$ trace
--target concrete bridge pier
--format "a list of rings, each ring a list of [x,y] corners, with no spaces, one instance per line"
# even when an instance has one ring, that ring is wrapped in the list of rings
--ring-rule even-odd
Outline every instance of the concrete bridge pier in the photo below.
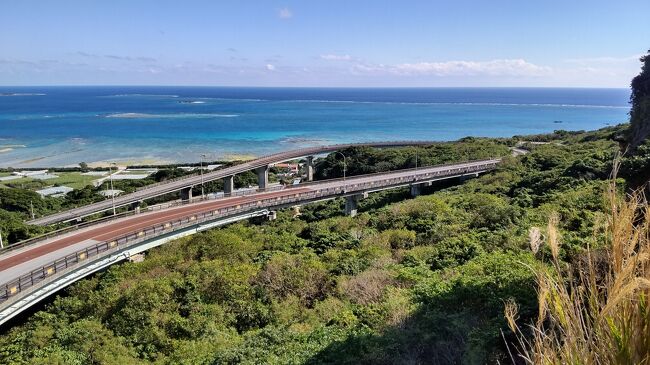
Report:
[[[306,167],[307,181],[313,181],[313,177],[315,169],[314,166],[313,162],[314,160],[314,156],[307,156],[306,159]]]
[[[130,204],[131,211],[132,210],[133,210],[137,213],[140,213],[141,206],[143,202],[144,201],[137,201]]]
[[[180,194],[182,202],[183,201],[191,201],[192,197],[192,187],[188,187],[180,190]]]
[[[266,190],[266,189],[268,185],[268,175],[269,167],[267,166],[263,166],[256,169],[255,170],[256,175],[257,173],[258,181],[258,187],[260,191]]]
[[[368,196],[368,193],[361,193],[363,194],[358,194],[350,195],[346,197],[345,208],[345,214],[350,216],[353,217],[357,215],[358,205],[359,200]]]
[[[412,197],[416,197],[420,195],[421,195],[422,189],[424,184],[418,183],[416,184],[412,184],[410,187],[410,194]]]
[[[234,189],[234,176],[226,176],[228,177],[224,177],[224,196],[229,196],[233,193]]]

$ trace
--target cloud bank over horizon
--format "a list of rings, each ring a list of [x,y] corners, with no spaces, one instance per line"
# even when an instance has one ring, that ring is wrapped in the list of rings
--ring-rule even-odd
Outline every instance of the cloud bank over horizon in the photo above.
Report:
[[[406,87],[411,86],[524,86],[626,87],[631,77],[638,73],[640,55],[621,57],[606,56],[590,59],[576,59],[562,60],[560,68],[532,63],[522,58],[508,59],[494,59],[485,61],[465,60],[407,62],[393,64],[369,62],[346,54],[341,55],[330,53],[311,57],[312,61],[306,65],[284,64],[280,56],[266,58],[263,63],[251,62],[245,57],[232,57],[226,63],[207,63],[188,61],[171,63],[165,60],[150,56],[102,55],[78,51],[79,60],[33,60],[0,58],[0,74],[5,85],[84,85],[108,84],[117,85],[175,85],[272,86],[384,86]],[[598,75],[599,82],[593,83],[583,81]],[[48,81],[29,82],[34,78]],[[571,84],[566,84],[566,79],[574,79]]]

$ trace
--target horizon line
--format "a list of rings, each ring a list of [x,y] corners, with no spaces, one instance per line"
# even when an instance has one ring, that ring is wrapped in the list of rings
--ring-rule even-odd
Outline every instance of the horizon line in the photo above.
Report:
[[[0,88],[42,87],[175,87],[188,88],[192,87],[201,88],[264,88],[271,89],[275,88],[292,89],[598,89],[629,90],[629,87],[612,87],[590,86],[271,86],[241,85],[195,85],[185,84],[173,85],[163,84],[159,85],[155,84],[50,84],[40,85],[36,84],[34,85],[0,85]]]

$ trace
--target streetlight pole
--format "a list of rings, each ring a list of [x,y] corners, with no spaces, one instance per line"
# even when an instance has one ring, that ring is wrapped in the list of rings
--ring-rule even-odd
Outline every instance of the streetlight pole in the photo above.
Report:
[[[112,166],[116,164],[114,163],[112,163],[109,168],[109,175],[111,191],[112,207],[114,217],[116,215],[115,202],[115,192],[113,184],[112,171]]]
[[[201,154],[200,170],[201,178],[201,183],[202,199],[205,199],[204,188],[203,169],[203,160],[206,156],[205,154]]]

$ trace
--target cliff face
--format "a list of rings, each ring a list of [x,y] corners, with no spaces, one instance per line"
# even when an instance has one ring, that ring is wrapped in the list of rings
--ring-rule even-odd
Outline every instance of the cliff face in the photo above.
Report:
[[[632,90],[631,101],[632,107],[630,115],[630,128],[628,138],[628,147],[633,153],[637,148],[650,134],[650,49],[647,54],[640,59],[643,64],[641,73],[632,80],[631,86]]]

